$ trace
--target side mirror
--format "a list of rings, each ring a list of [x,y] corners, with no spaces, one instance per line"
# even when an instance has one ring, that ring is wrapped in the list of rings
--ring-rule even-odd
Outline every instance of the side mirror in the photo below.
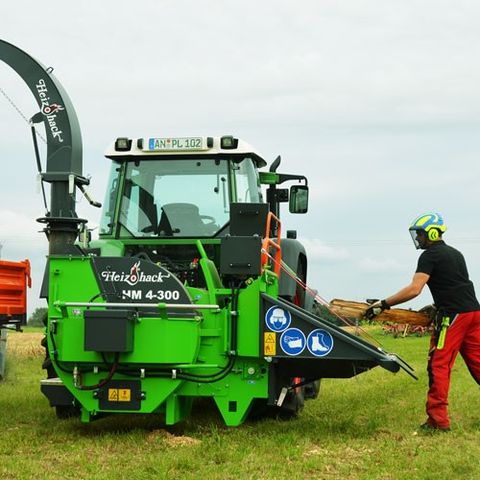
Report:
[[[290,213],[306,213],[308,210],[308,186],[304,185],[295,185],[290,188],[290,192],[289,209]]]

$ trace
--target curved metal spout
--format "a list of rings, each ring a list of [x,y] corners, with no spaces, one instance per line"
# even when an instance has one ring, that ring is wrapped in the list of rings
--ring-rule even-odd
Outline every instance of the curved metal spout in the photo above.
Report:
[[[17,47],[0,39],[0,59],[10,66],[24,81],[32,93],[40,109],[31,119],[32,123],[44,123],[47,140],[47,152],[46,171],[42,173],[42,179],[51,184],[50,215],[38,221],[47,224],[45,231],[50,243],[50,253],[65,253],[69,251],[74,242],[78,232],[78,225],[87,221],[77,218],[75,210],[75,185],[84,185],[89,183],[87,179],[82,176],[82,144],[81,133],[77,117],[73,106],[67,94],[59,82],[52,74],[52,68],[47,69],[39,62]]]

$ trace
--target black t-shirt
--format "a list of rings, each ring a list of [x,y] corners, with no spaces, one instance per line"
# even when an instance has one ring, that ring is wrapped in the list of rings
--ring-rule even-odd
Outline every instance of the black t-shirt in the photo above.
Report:
[[[424,273],[430,275],[427,284],[431,292],[435,305],[447,314],[451,314],[462,313],[480,310],[480,305],[476,298],[473,284],[469,279],[466,263],[462,254],[457,250],[441,241],[436,241],[420,255],[416,272]]]

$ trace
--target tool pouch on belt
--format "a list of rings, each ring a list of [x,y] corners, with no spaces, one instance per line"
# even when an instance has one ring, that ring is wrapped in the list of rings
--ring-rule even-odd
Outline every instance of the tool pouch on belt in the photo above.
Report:
[[[435,322],[435,327],[437,339],[437,344],[436,349],[440,350],[444,348],[445,341],[448,328],[450,326],[451,318],[450,316],[445,314],[442,310],[438,310],[436,315]]]

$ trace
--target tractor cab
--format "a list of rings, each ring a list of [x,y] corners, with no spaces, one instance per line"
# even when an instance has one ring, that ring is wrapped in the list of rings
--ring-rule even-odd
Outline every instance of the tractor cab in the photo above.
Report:
[[[134,140],[120,138],[106,151],[106,156],[112,160],[111,172],[103,210],[100,235],[118,238],[178,238],[221,237],[228,233],[230,203],[263,203],[258,167],[266,166],[265,160],[246,143],[232,137],[188,137],[183,138],[142,138]]]
[[[196,267],[199,256],[198,240],[220,274],[231,277],[232,271],[221,269],[221,263],[248,264],[246,269],[236,266],[234,271],[246,275],[259,275],[260,247],[257,243],[262,238],[276,238],[281,236],[280,221],[280,203],[290,201],[290,213],[303,213],[307,211],[308,193],[305,176],[275,173],[281,161],[279,156],[267,172],[259,170],[267,165],[263,157],[249,144],[232,136],[223,137],[119,138],[106,150],[106,157],[112,160],[111,171],[105,198],[98,241],[91,242],[90,246],[101,251],[101,255],[115,255],[129,257],[142,257],[167,267],[183,281],[188,281],[190,285],[205,286],[205,280]],[[283,239],[283,259],[296,270],[300,261],[305,281],[306,267],[306,256],[303,246],[295,239]],[[281,280],[281,293],[291,299],[295,296],[295,282],[285,275]],[[277,187],[288,180],[303,184],[292,185],[289,189]],[[250,260],[246,245],[251,245],[251,256]],[[274,215],[275,220],[269,221],[266,217]],[[231,258],[238,255],[240,259]]]

